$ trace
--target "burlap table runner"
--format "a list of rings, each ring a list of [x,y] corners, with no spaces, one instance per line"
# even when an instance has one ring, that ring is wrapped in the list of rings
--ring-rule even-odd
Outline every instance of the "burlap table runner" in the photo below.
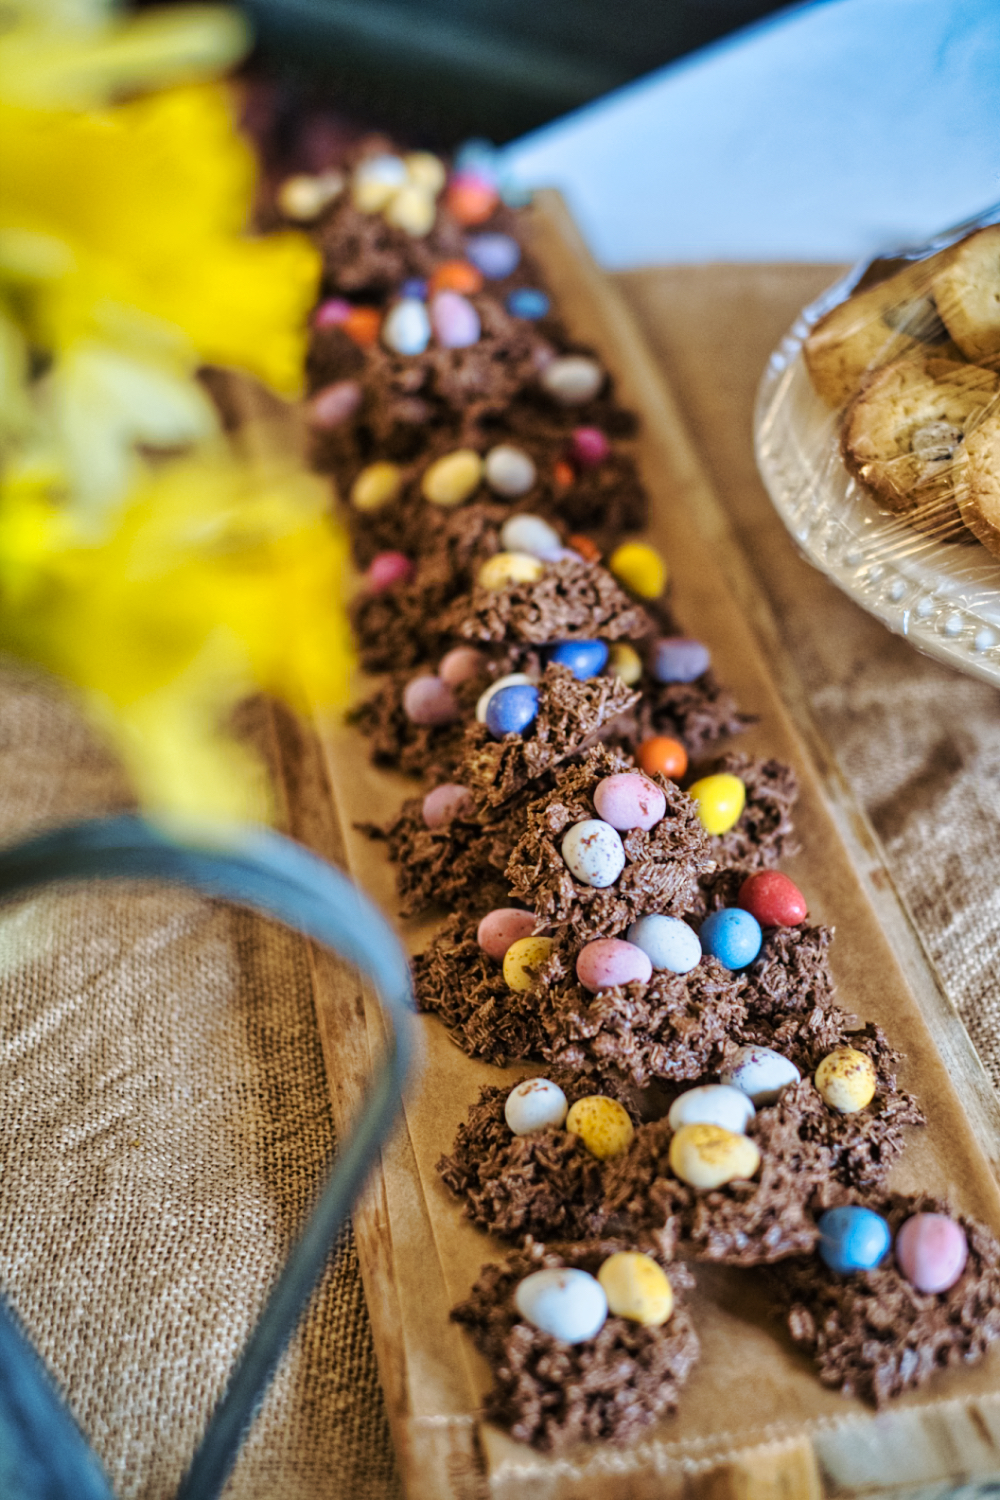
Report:
[[[230,906],[151,886],[45,891],[0,912],[0,1280],[100,1457],[117,1495],[155,1500],[172,1495],[333,1151],[334,1133],[304,945],[294,934]],[[338,1245],[297,1341],[286,1357],[225,1493],[233,1499],[380,1500],[400,1493],[354,1245],[348,1232]],[[0,673],[0,838],[7,840],[57,822],[127,807],[129,789],[69,704],[43,685]]]

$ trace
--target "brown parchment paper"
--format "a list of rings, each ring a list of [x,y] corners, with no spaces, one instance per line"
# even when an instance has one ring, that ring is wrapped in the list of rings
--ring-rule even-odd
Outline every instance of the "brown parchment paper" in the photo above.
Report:
[[[416,1473],[421,1432],[446,1434],[417,1494],[482,1495],[476,1460],[486,1473],[486,1493],[498,1496],[640,1496],[688,1493],[688,1482],[750,1453],[766,1465],[771,1454],[808,1445],[814,1462],[798,1493],[816,1493],[820,1474],[840,1492],[1000,1471],[1000,1350],[970,1371],[945,1373],[883,1414],[825,1390],[766,1309],[755,1274],[698,1266],[694,1312],[704,1351],[677,1415],[662,1422],[632,1448],[586,1447],[555,1460],[535,1453],[475,1418],[490,1374],[466,1337],[447,1322],[447,1307],[465,1297],[482,1264],[503,1254],[505,1248],[468,1224],[434,1170],[482,1085],[529,1075],[530,1066],[499,1070],[465,1057],[433,1017],[419,1020],[425,1048],[425,1071],[406,1102],[405,1133],[384,1157],[386,1208],[396,1279],[410,1403],[403,1468]],[[879,1023],[906,1054],[899,1081],[917,1095],[928,1117],[928,1129],[913,1132],[892,1186],[941,1192],[1000,1232],[1000,1193],[989,1165],[825,802],[819,776],[775,688],[759,642],[729,588],[723,564],[732,547],[672,403],[621,304],[593,269],[559,206],[547,197],[534,216],[534,246],[575,334],[591,341],[619,381],[622,397],[644,417],[637,454],[653,499],[655,520],[648,534],[669,560],[678,617],[710,647],[717,672],[761,723],[738,742],[752,752],[775,755],[794,764],[803,786],[796,821],[803,853],[783,865],[808,898],[811,917],[837,928],[832,960],[843,1006]],[[387,910],[395,910],[394,879],[382,846],[370,844],[352,825],[388,819],[414,784],[371,768],[360,735],[330,726],[322,738],[352,874]],[[434,925],[410,925],[406,936],[416,952]],[[369,1010],[367,1023],[374,1042],[379,1022]]]

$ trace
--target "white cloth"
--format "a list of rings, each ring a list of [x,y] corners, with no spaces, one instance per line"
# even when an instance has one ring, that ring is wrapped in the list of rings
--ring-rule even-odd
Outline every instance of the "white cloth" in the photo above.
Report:
[[[658,263],[712,260],[850,260],[885,249],[919,242],[1000,200],[1000,0],[829,0],[793,9],[640,80],[504,148],[502,158],[518,182],[560,188],[598,260],[613,270]]]

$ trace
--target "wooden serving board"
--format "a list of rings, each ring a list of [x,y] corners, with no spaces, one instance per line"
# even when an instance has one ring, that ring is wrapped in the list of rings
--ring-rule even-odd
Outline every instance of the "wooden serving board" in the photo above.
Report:
[[[433,1017],[420,1018],[425,1065],[406,1102],[404,1118],[353,1220],[390,1419],[408,1494],[416,1500],[586,1499],[819,1497],[895,1493],[1000,1472],[1000,1351],[967,1372],[949,1372],[880,1415],[824,1389],[764,1306],[753,1274],[699,1266],[693,1310],[703,1346],[702,1359],[684,1392],[681,1409],[628,1449],[589,1445],[553,1459],[517,1444],[477,1415],[490,1372],[447,1312],[467,1295],[480,1265],[505,1249],[470,1225],[434,1171],[483,1082],[514,1082],[537,1068],[499,1070],[465,1057]],[[1000,1232],[996,1101],[967,1038],[922,964],[862,820],[833,776],[800,708],[790,713],[772,677],[773,642],[766,615],[665,386],[619,293],[597,272],[556,195],[542,193],[530,217],[533,248],[574,334],[594,346],[618,381],[621,398],[643,418],[636,453],[654,505],[650,538],[670,560],[677,616],[709,645],[720,677],[760,721],[739,746],[787,760],[797,769],[802,789],[796,820],[803,852],[783,866],[803,889],[813,918],[837,927],[833,964],[843,1007],[882,1024],[907,1055],[900,1081],[918,1096],[930,1123],[913,1134],[892,1185],[940,1191]],[[354,822],[387,820],[414,784],[371,768],[361,736],[333,724],[314,734],[276,712],[272,724],[289,832],[348,869],[384,908],[395,910],[394,876],[383,850],[355,832]],[[346,1132],[382,1035],[378,1009],[353,977],[326,954],[313,954],[317,1011],[338,1131]],[[424,944],[432,924],[406,931],[415,951]]]

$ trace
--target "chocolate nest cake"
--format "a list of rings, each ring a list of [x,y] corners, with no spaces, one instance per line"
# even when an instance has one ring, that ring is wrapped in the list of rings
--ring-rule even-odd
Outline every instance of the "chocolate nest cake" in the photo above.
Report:
[[[605,1258],[623,1247],[617,1240],[548,1246],[528,1240],[523,1250],[511,1255],[504,1264],[485,1267],[468,1300],[454,1309],[451,1316],[466,1327],[493,1369],[496,1383],[486,1401],[486,1416],[511,1430],[513,1437],[547,1451],[557,1451],[583,1440],[609,1440],[617,1444],[628,1443],[656,1419],[677,1408],[680,1391],[699,1357],[700,1346],[690,1315],[678,1297],[669,1321],[661,1327],[645,1327],[625,1318],[609,1317],[594,1339],[570,1345],[532,1326],[518,1314],[513,1301],[514,1288],[527,1274],[545,1268],[575,1267],[594,1272]],[[682,1265],[670,1265],[668,1274],[675,1294],[688,1289],[692,1278]]]

